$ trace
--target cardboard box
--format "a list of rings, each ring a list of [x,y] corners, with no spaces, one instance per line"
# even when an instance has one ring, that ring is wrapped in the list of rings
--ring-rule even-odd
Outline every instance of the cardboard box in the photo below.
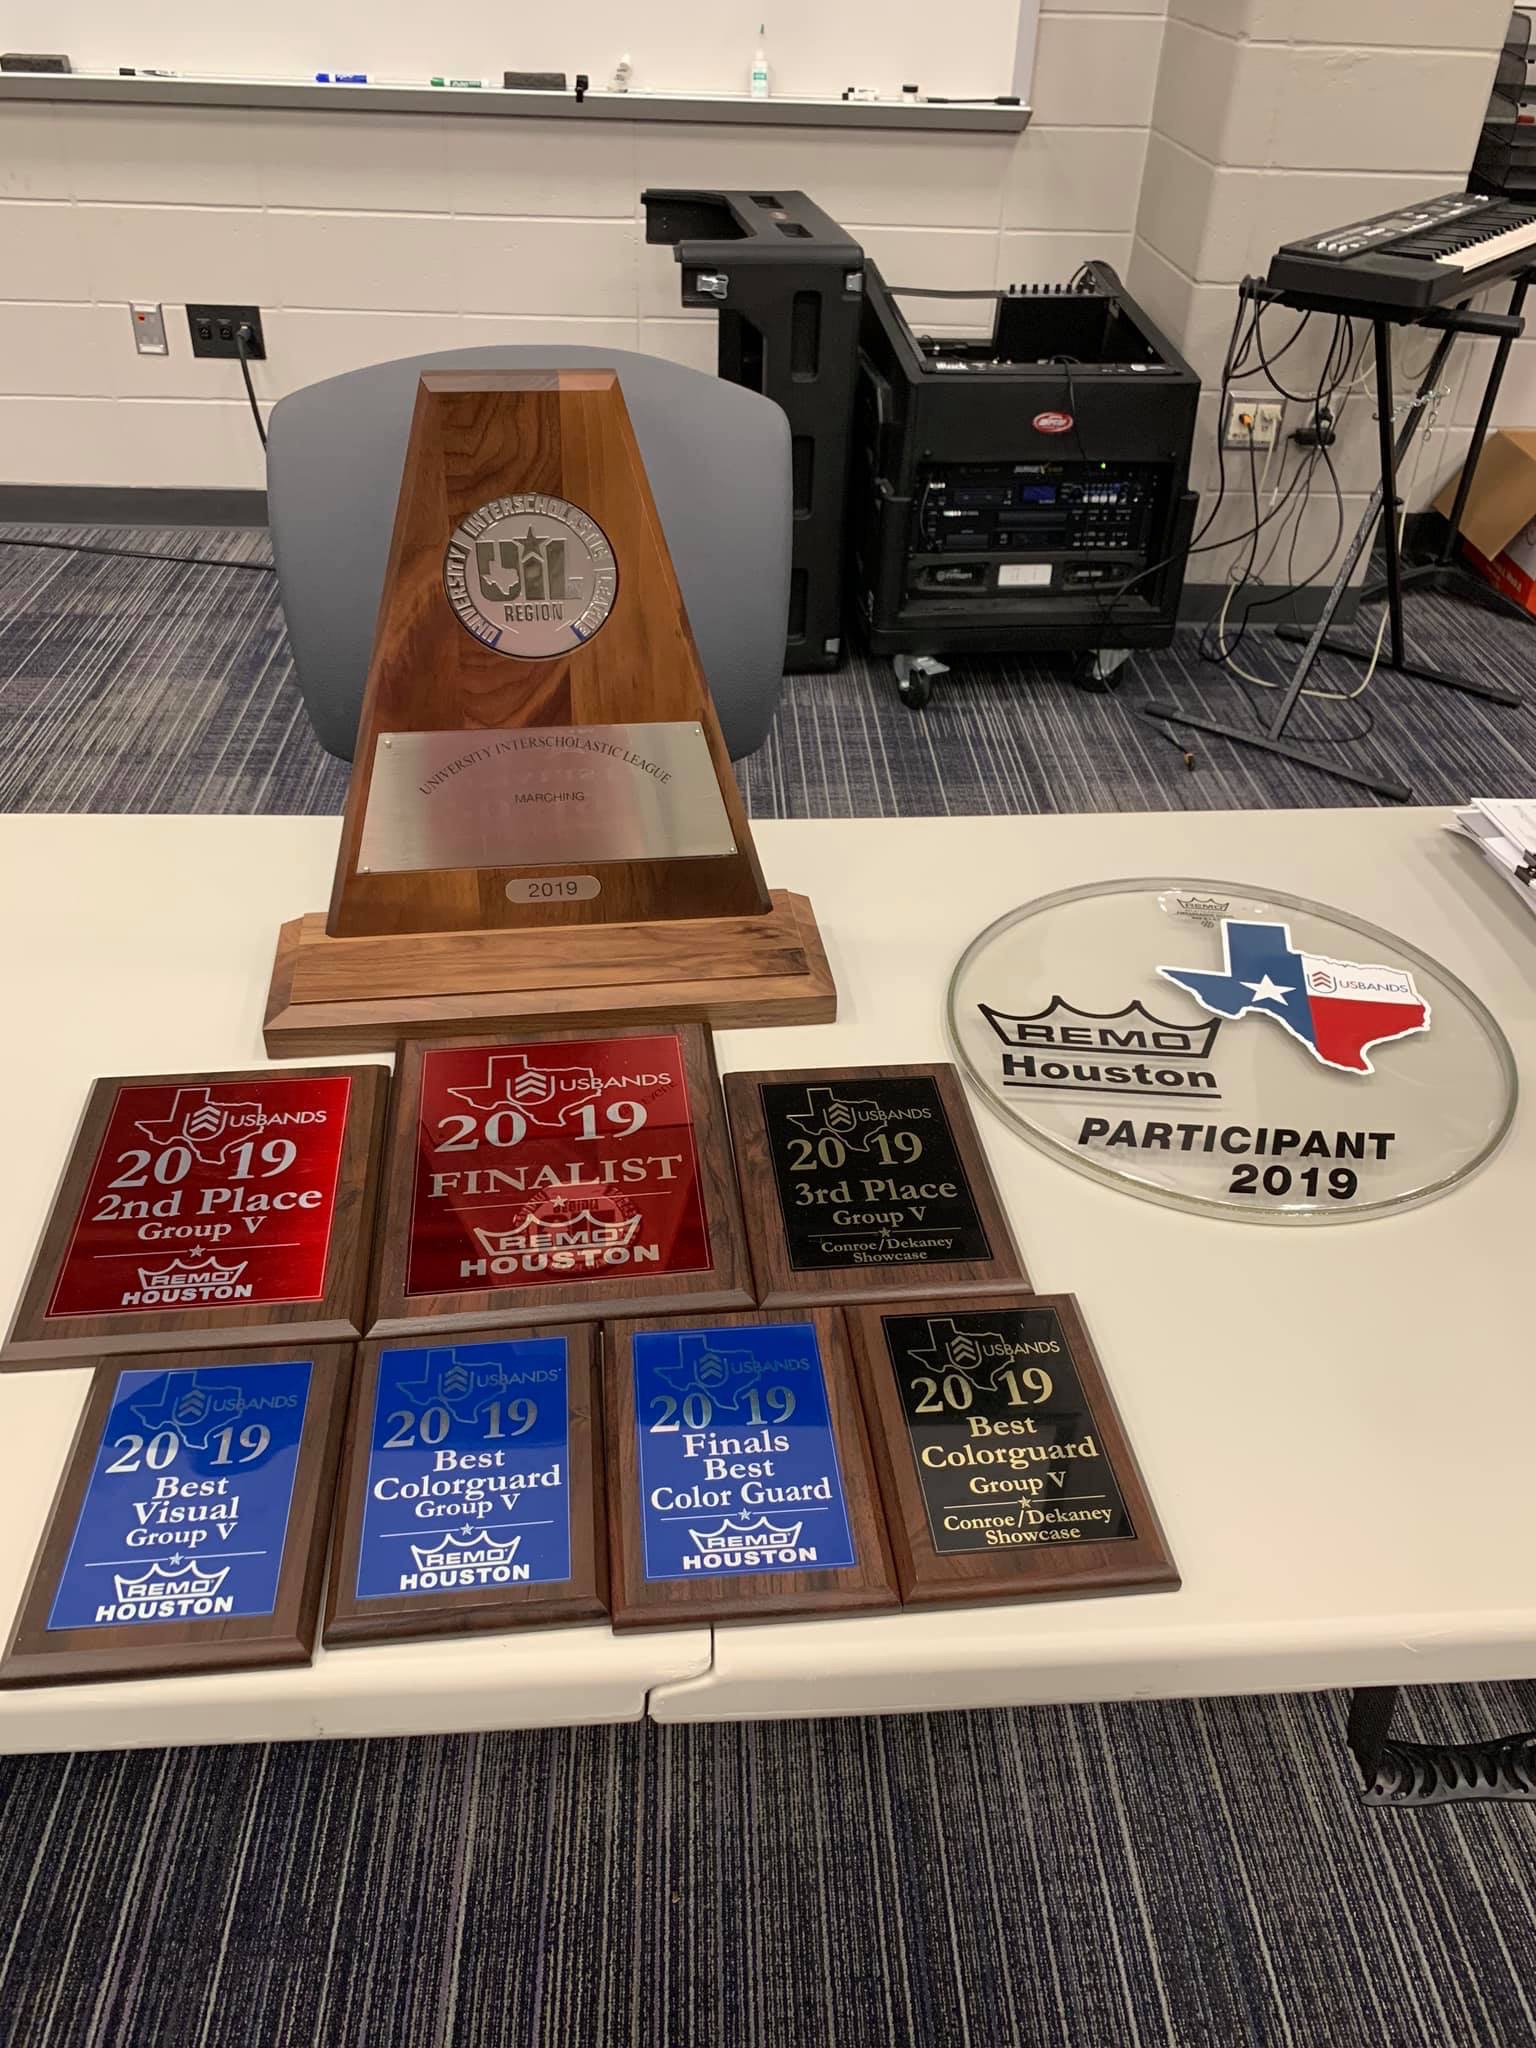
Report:
[[[1486,442],[1461,521],[1462,550],[1470,565],[1491,585],[1536,616],[1536,430],[1497,430]],[[1449,519],[1460,477],[1449,481],[1434,502],[1434,508]]]

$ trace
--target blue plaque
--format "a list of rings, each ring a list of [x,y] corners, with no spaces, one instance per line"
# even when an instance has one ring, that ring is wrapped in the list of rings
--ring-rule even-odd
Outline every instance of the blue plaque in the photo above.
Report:
[[[359,1600],[406,1598],[565,1582],[571,1578],[568,1345],[562,1336],[380,1351],[371,1424],[369,1458],[355,1592]]]
[[[50,1631],[270,1616],[275,1610],[301,1444],[314,1371],[311,1359],[210,1366],[133,1368],[121,1371],[46,1625]]]
[[[640,1332],[633,1339],[633,1371],[645,1580],[714,1579],[734,1574],[816,1572],[857,1566],[816,1330],[808,1321]]]

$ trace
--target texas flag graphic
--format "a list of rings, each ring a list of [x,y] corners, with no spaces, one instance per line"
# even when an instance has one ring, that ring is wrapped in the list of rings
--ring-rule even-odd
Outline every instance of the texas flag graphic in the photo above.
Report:
[[[1287,923],[1222,920],[1224,964],[1219,972],[1161,966],[1157,973],[1191,994],[1206,1009],[1229,1020],[1251,1013],[1272,1017],[1303,1044],[1320,1063],[1346,1072],[1373,1073],[1367,1047],[1429,1030],[1430,1010],[1407,971],[1395,967],[1350,962],[1294,950]]]

